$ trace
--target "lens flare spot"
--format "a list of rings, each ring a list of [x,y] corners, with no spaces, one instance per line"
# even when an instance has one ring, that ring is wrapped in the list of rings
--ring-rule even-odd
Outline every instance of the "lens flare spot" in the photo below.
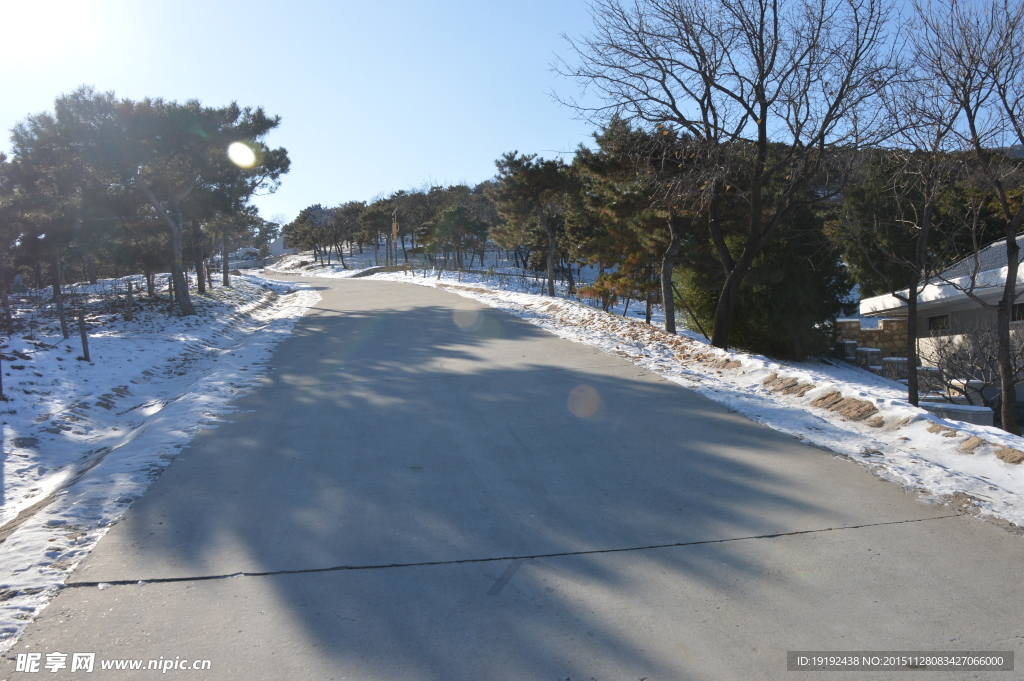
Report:
[[[469,330],[479,325],[480,319],[480,314],[478,310],[465,310],[457,309],[453,311],[453,321],[458,327],[464,330]]]
[[[248,145],[242,142],[234,142],[228,146],[228,157],[234,164],[242,168],[251,168],[256,165],[257,160],[257,156],[254,150]]]
[[[582,385],[575,388],[570,392],[568,400],[568,407],[571,413],[580,418],[592,418],[598,411],[602,404],[601,398],[596,389],[587,385]]]

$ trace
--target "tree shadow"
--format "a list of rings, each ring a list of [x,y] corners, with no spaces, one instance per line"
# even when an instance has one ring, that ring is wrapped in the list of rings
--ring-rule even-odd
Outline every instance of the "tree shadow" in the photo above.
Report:
[[[688,584],[722,596],[735,591],[737,577],[772,580],[759,556],[735,551],[725,540],[864,522],[865,514],[885,518],[886,508],[864,511],[860,488],[832,489],[820,483],[832,463],[829,458],[697,395],[596,350],[560,340],[530,324],[455,295],[438,304],[438,292],[405,285],[396,304],[393,284],[347,282],[338,288],[323,287],[324,303],[297,323],[293,335],[281,345],[262,389],[239,400],[234,421],[199,435],[87,561],[89,580],[137,580],[245,573],[358,568],[261,577],[299,625],[312,645],[342,668],[370,670],[381,678],[546,678],[551,669],[566,669],[566,651],[603,660],[604,668],[675,679],[680,671],[646,649],[642,635],[613,616],[626,603],[652,598],[652,584]],[[623,551],[702,541],[699,546]]]

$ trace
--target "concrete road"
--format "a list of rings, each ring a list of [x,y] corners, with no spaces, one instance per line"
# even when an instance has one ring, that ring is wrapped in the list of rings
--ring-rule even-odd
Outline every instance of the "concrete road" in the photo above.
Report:
[[[239,400],[233,421],[199,436],[76,570],[67,587],[26,632],[14,653],[95,652],[95,672],[19,673],[5,660],[7,678],[156,678],[158,671],[103,671],[102,660],[210,660],[210,670],[165,672],[178,679],[565,680],[785,679],[788,650],[1022,650],[1024,540],[986,523],[923,502],[853,464],[744,419],[726,408],[626,363],[450,293],[409,285],[368,281],[318,280],[323,298],[281,346],[262,389]],[[1021,678],[1020,672],[935,673],[928,679]],[[892,678],[892,673],[797,673],[798,678]]]

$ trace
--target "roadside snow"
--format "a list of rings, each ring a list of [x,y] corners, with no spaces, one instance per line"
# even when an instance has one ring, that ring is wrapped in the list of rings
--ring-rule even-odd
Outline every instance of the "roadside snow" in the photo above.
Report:
[[[368,278],[437,287],[462,295],[523,318],[561,337],[617,355],[707,397],[772,428],[854,460],[879,476],[919,492],[927,501],[948,503],[962,510],[1024,526],[1024,466],[1006,462],[1024,457],[1024,440],[999,429],[939,418],[906,402],[905,386],[841,362],[787,363],[745,353],[712,348],[703,336],[686,330],[676,337],[663,331],[659,314],[648,324],[632,318],[606,312],[575,301],[523,292],[517,282],[498,282],[495,277],[471,274],[390,272],[373,274]]]
[[[0,508],[0,630],[0,651],[8,650],[28,622],[49,602],[71,571],[199,430],[214,427],[232,410],[227,403],[255,387],[276,345],[289,335],[296,319],[319,299],[319,294],[302,286],[250,276],[232,277],[232,288],[217,287],[205,296],[194,296],[198,317],[176,317],[155,309],[167,303],[138,298],[133,321],[127,322],[109,309],[110,300],[90,303],[89,363],[77,359],[82,352],[77,332],[69,340],[37,334],[35,341],[16,335],[2,348],[5,402],[0,402],[0,425],[3,429],[4,464]],[[79,294],[99,294],[117,282],[101,282],[98,286],[78,288]],[[43,333],[56,331],[52,323]],[[161,281],[166,294],[166,276]]]
[[[248,275],[233,278],[233,288],[218,287],[205,297],[196,297],[199,317],[168,317],[147,301],[131,323],[108,311],[90,315],[89,343],[92,363],[81,362],[77,334],[61,342],[51,322],[33,340],[15,335],[0,350],[6,402],[0,402],[4,455],[0,510],[0,653],[11,648],[24,628],[58,591],[68,574],[199,430],[216,426],[231,411],[228,402],[255,387],[275,346],[289,334],[295,322],[320,296],[298,284]],[[713,349],[698,333],[665,334],[659,309],[649,325],[626,315],[622,304],[607,313],[576,301],[539,295],[541,280],[521,275],[497,260],[486,275],[434,271],[369,273],[374,253],[347,258],[349,269],[297,264],[310,256],[287,256],[267,273],[337,278],[357,275],[442,288],[514,314],[561,337],[614,354],[698,392],[768,426],[856,461],[880,476],[967,511],[1024,526],[1024,467],[1005,462],[1024,450],[1024,440],[995,429],[942,419],[906,403],[902,386],[840,362],[784,363],[759,356]],[[78,289],[83,294],[100,294],[103,285]],[[629,313],[643,315],[641,304]]]
[[[320,278],[349,278],[358,276],[376,266],[376,258],[373,251],[368,250],[362,254],[354,254],[347,256],[345,266],[335,259],[330,265],[319,262],[314,262],[312,254],[304,254],[286,255],[261,270],[269,274],[288,274],[304,276],[314,276]]]

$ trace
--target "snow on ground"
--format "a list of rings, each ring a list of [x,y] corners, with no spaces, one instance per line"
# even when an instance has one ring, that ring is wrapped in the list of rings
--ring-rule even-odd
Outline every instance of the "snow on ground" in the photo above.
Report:
[[[199,317],[180,318],[155,309],[167,300],[139,299],[134,321],[124,321],[110,302],[110,281],[77,292],[108,303],[90,306],[89,363],[83,362],[77,333],[63,341],[53,321],[35,311],[23,314],[34,333],[12,336],[0,349],[5,402],[0,402],[4,455],[0,510],[0,652],[10,649],[25,626],[60,588],[68,574],[199,430],[212,427],[230,415],[229,401],[254,388],[276,346],[319,295],[301,285],[267,279],[252,273],[233,278],[233,288],[217,287],[205,297],[195,296]],[[644,315],[643,304],[634,304],[626,317],[623,303],[606,312],[566,297],[564,285],[555,299],[541,295],[542,281],[512,268],[493,252],[479,274],[420,270],[376,272],[373,251],[347,258],[347,267],[310,264],[310,255],[286,256],[266,273],[339,278],[362,276],[442,288],[509,312],[562,337],[622,357],[773,428],[856,461],[878,475],[920,492],[928,500],[945,502],[969,512],[1024,526],[1024,466],[1006,463],[1024,455],[1024,440],[996,429],[941,419],[906,403],[903,386],[840,362],[785,363],[739,352],[714,350],[698,333],[665,334],[659,309],[649,325],[633,317]],[[584,270],[582,280],[593,281],[594,272]]]
[[[284,274],[325,278],[349,278],[367,276],[379,270],[384,270],[383,251],[377,252],[367,249],[362,254],[354,253],[346,256],[344,266],[335,257],[330,264],[316,262],[310,253],[287,255],[262,270],[270,274]],[[502,255],[502,251],[488,249],[484,265],[477,260],[466,268],[467,272],[441,271],[442,276],[450,276],[460,281],[465,277],[473,277],[475,273],[486,272],[489,281],[500,288],[513,288],[524,291],[542,293],[546,281],[540,273],[526,272],[515,266],[513,262]],[[590,266],[572,268],[577,284],[593,283],[598,275],[598,268]],[[422,277],[437,276],[439,272],[424,261],[411,258],[407,266]],[[638,306],[633,305],[634,315]],[[639,314],[643,315],[642,304]]]
[[[1024,526],[1024,466],[1010,462],[1024,460],[1024,440],[998,429],[940,418],[907,402],[905,386],[840,361],[783,362],[741,352],[713,349],[702,335],[685,330],[678,337],[663,332],[660,310],[652,317],[652,325],[625,315],[621,304],[609,313],[574,300],[542,296],[539,281],[498,274],[486,275],[421,270],[369,273],[370,278],[443,288],[521,317],[559,336],[622,357],[770,427],[858,462],[880,476],[916,491],[929,501],[946,503],[967,512]],[[366,272],[366,261],[350,269],[324,273],[328,277],[345,277]],[[643,316],[643,304],[634,305],[631,315]],[[312,267],[302,276],[319,276]],[[289,272],[286,264],[277,272]]]
[[[89,305],[89,363],[84,361],[78,332],[63,341],[57,324],[36,311],[20,316],[34,325],[34,340],[15,334],[0,349],[6,402],[0,402],[4,460],[0,508],[0,651],[8,650],[28,622],[50,601],[71,571],[199,430],[217,426],[231,411],[228,402],[255,387],[276,345],[290,333],[294,323],[320,296],[306,287],[250,276],[232,277],[232,288],[217,287],[204,296],[193,295],[199,316],[181,317],[167,315],[166,275],[158,279],[158,298],[137,298],[132,322],[122,319],[123,297],[110,292],[122,283],[111,281],[75,290]],[[137,277],[136,288],[145,286],[143,278]]]

